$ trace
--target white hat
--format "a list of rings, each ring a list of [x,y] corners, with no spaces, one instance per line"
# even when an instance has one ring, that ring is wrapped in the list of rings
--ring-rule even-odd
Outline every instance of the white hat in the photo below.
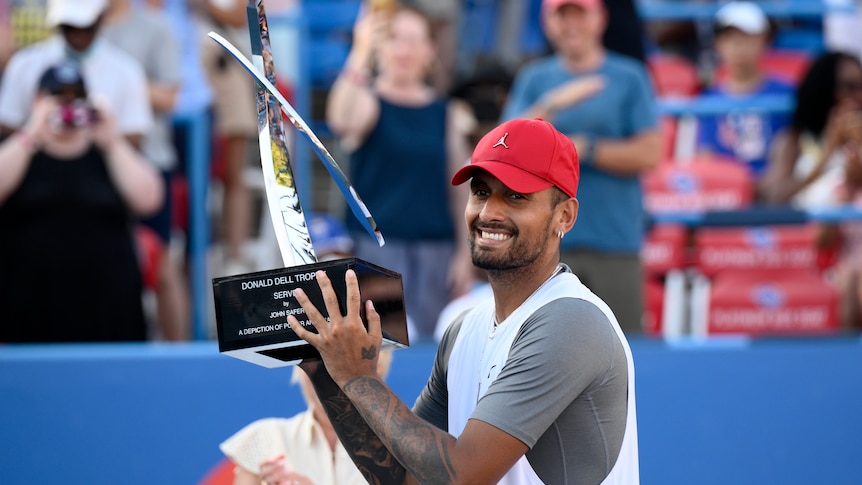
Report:
[[[755,3],[747,1],[735,1],[726,4],[717,11],[714,18],[714,24],[716,29],[730,28],[735,28],[745,33],[753,35],[768,33],[770,27],[768,19],[762,9]]]
[[[95,24],[98,18],[105,10],[107,6],[107,0],[48,0],[46,22],[49,27],[56,27],[60,25],[68,25],[73,27],[84,28],[89,27]]]

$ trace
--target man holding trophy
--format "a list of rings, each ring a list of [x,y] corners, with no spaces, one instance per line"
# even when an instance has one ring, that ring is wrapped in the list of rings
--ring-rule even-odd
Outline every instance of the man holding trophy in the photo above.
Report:
[[[296,297],[318,333],[305,329],[294,316],[287,317],[292,329],[318,350],[323,360],[309,359],[302,362],[341,440],[362,473],[373,483],[599,483],[632,485],[638,483],[638,465],[633,362],[629,346],[611,310],[559,261],[561,236],[572,229],[577,217],[578,158],[573,143],[546,121],[516,119],[500,125],[480,140],[469,163],[451,181],[456,185],[470,180],[470,193],[465,212],[472,263],[487,271],[494,296],[461,316],[448,329],[441,342],[429,382],[411,411],[386,385],[375,371],[383,334],[373,300],[362,301],[361,289],[352,270],[346,273],[347,308],[343,317],[330,278],[323,272],[316,273],[329,319],[297,288]]]
[[[266,366],[297,363],[306,372],[342,444],[364,477],[371,483],[499,483],[510,484],[571,483],[637,484],[639,480],[633,359],[629,346],[611,309],[560,262],[560,241],[578,219],[579,158],[571,140],[542,119],[515,119],[502,124],[480,139],[469,162],[452,179],[453,186],[471,181],[464,217],[472,264],[486,271],[494,296],[458,317],[449,327],[440,344],[429,381],[411,411],[378,375],[377,364],[383,346],[407,346],[403,302],[368,298],[380,279],[400,285],[400,275],[355,259],[310,264],[214,280],[221,352]],[[262,0],[250,0],[249,16],[256,67],[217,35],[209,34],[236,57],[258,81],[262,157],[272,165],[264,167],[287,192],[276,194],[273,215],[300,245],[284,252],[286,265],[303,263],[302,254],[315,255],[307,238],[286,157],[266,153],[278,144],[270,138],[281,125],[279,107],[316,147],[363,225],[383,243],[372,218],[321,143],[267,79],[272,70],[264,67],[268,38]]]

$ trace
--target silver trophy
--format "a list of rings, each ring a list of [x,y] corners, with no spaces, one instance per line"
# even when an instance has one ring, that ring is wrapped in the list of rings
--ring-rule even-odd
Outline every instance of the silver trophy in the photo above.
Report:
[[[294,315],[302,325],[313,328],[293,294],[294,288],[302,288],[319,310],[325,314],[325,306],[314,275],[317,270],[326,271],[344,309],[346,299],[345,272],[350,268],[356,272],[364,299],[371,296],[380,315],[385,345],[396,348],[409,346],[401,275],[355,257],[318,263],[300,203],[286,145],[282,111],[293,126],[310,142],[346,199],[352,211],[372,237],[382,246],[385,242],[371,215],[330,153],[306,123],[277,89],[265,9],[263,0],[249,0],[247,10],[253,60],[247,59],[238,49],[216,32],[208,35],[235,58],[255,79],[261,161],[269,210],[285,267],[271,270],[213,279],[219,347],[222,353],[266,367],[279,367],[299,363],[302,359],[318,357],[317,351],[293,332],[287,325],[287,315]]]

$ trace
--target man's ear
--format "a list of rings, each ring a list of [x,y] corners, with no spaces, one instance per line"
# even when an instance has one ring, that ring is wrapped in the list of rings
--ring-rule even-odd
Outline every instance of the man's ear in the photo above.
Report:
[[[559,222],[564,228],[564,232],[569,232],[575,223],[577,218],[579,207],[579,201],[575,198],[570,198],[558,204]]]

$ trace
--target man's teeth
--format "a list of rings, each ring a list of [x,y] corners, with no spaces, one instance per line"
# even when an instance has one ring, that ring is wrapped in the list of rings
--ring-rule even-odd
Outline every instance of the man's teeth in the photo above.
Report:
[[[505,240],[510,238],[512,236],[506,235],[508,234],[496,233],[491,233],[483,231],[481,232],[482,238],[488,239],[499,240]]]

